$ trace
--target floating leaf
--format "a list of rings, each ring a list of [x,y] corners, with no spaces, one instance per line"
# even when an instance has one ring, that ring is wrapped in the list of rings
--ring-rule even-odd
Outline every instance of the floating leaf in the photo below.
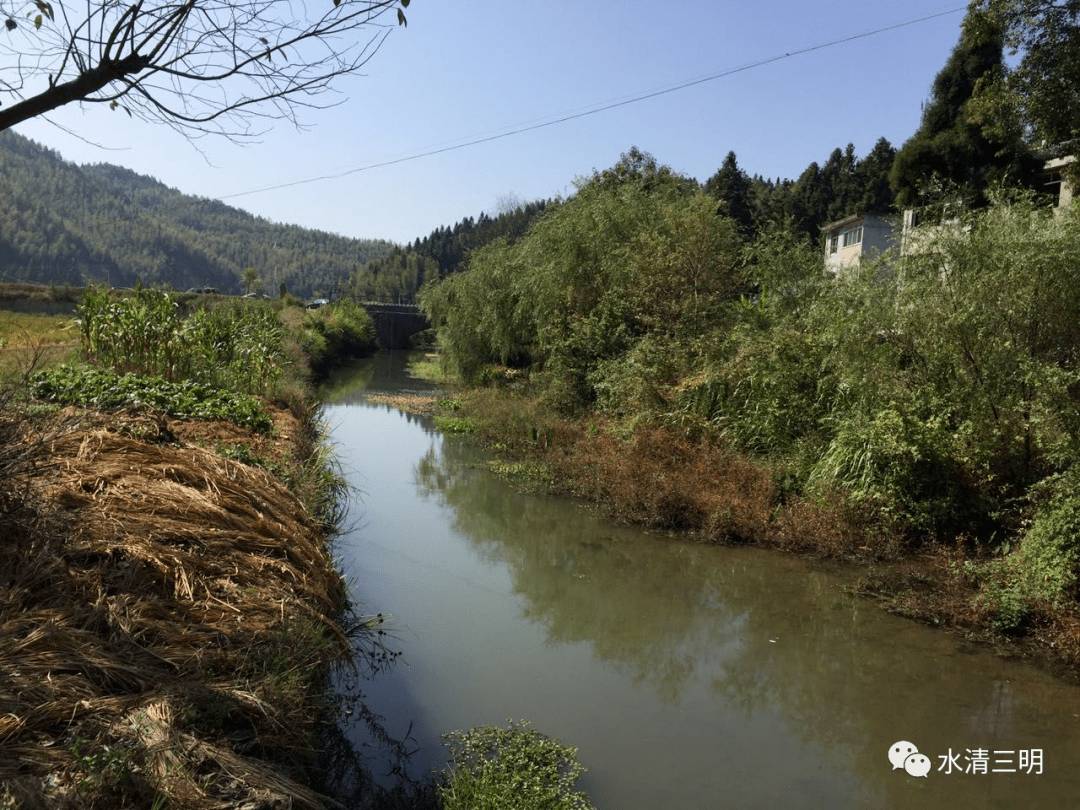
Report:
[[[110,110],[114,111],[114,110],[119,106],[117,101],[113,100],[110,104]]]
[[[401,0],[401,4],[403,8],[407,8],[410,4],[410,0]]]
[[[403,12],[401,9],[397,10],[398,21],[399,25],[405,25],[407,28],[407,21]]]

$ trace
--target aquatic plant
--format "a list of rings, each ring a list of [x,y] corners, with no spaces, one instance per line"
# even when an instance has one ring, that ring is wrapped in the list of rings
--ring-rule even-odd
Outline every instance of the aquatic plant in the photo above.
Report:
[[[577,749],[565,746],[533,729],[528,721],[509,721],[507,728],[484,726],[450,733],[444,737],[452,757],[438,789],[445,810],[502,810],[507,807],[522,810],[590,810],[593,806],[585,793],[573,789],[585,769],[577,760]]]

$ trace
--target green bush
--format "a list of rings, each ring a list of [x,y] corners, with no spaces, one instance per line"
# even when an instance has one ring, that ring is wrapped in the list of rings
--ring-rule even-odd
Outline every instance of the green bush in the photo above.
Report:
[[[536,381],[547,388],[547,399],[562,412],[573,413],[592,408],[599,398],[607,410],[634,408],[620,397],[636,398],[657,384],[649,377],[662,370],[661,380],[675,378],[680,367],[700,350],[702,336],[720,327],[730,300],[742,287],[740,268],[742,240],[733,221],[716,215],[716,200],[640,153],[631,152],[612,170],[582,180],[574,197],[552,208],[517,242],[496,241],[470,255],[469,270],[423,288],[420,304],[438,332],[439,347],[450,368],[468,384],[474,384],[490,364],[542,370]],[[636,357],[624,359],[645,338],[668,350],[667,363],[655,363],[650,350],[638,350]]]
[[[444,773],[438,792],[445,810],[590,810],[593,806],[585,794],[573,789],[584,769],[577,760],[577,750],[562,745],[533,730],[526,720],[516,724],[511,720],[508,728],[485,726],[465,732],[453,732],[445,737],[452,759]]]
[[[303,336],[302,341],[312,370],[318,375],[324,375],[333,364],[344,358],[369,354],[377,349],[375,324],[369,313],[362,307],[348,299],[340,299],[330,304],[307,312],[302,323]]]
[[[1016,550],[1008,556],[980,566],[971,565],[968,570],[982,580],[983,588],[976,598],[976,605],[992,612],[992,624],[1004,631],[1013,631],[1021,628],[1030,615],[1040,607],[1055,610],[1075,601],[1078,565],[1080,561],[1080,473],[1072,471],[1046,480],[1036,488],[1039,501],[1035,513]]]

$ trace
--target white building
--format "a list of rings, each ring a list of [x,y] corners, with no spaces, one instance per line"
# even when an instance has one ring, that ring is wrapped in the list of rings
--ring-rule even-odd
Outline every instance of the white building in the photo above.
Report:
[[[1051,158],[1045,162],[1043,170],[1043,181],[1045,188],[1055,196],[1055,206],[1059,209],[1067,205],[1072,201],[1074,193],[1070,183],[1064,176],[1064,168],[1076,159],[1075,154]]]
[[[843,267],[859,264],[864,257],[874,257],[888,250],[893,234],[893,226],[883,218],[872,214],[858,213],[822,227],[825,247],[826,268],[837,274]]]

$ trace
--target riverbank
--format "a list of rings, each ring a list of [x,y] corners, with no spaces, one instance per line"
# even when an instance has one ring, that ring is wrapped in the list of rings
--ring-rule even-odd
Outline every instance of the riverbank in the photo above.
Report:
[[[328,465],[318,407],[300,377],[282,378],[273,388],[284,395],[253,397],[195,383],[142,376],[114,377],[78,366],[48,378],[27,373],[44,359],[40,340],[19,335],[19,352],[0,392],[0,599],[0,807],[292,807],[325,808],[336,804],[309,787],[318,782],[321,725],[333,709],[324,687],[332,666],[353,660],[358,642],[378,656],[378,618],[367,621],[349,614],[349,597],[329,550],[340,481]],[[203,326],[236,317],[235,339],[250,339],[260,325],[266,335],[282,337],[269,316],[237,311],[204,316]],[[126,363],[144,359],[114,324],[116,347],[95,343],[99,361],[112,351]],[[164,302],[150,297],[126,310],[101,298],[102,313],[139,319]],[[54,391],[60,378],[75,381],[58,400],[87,404],[46,404],[25,395],[29,389]],[[203,419],[180,416],[162,396],[182,397],[182,407],[211,404]],[[211,412],[225,401],[243,404],[241,421]],[[131,403],[105,410],[92,404],[107,395],[127,396]],[[268,372],[286,347],[283,342],[259,355]],[[252,363],[236,366],[252,382]],[[171,344],[160,334],[153,348]]]
[[[322,683],[331,664],[351,657],[352,645],[336,619],[346,607],[345,591],[325,549],[325,534],[296,495],[266,470],[226,458],[219,451],[244,445],[270,464],[298,459],[304,426],[288,410],[272,409],[276,437],[261,440],[227,423],[189,421],[70,408],[20,432],[22,474],[8,479],[2,568],[5,593],[0,614],[0,656],[7,678],[4,718],[0,719],[0,783],[15,806],[207,806],[282,801],[311,809],[326,806],[308,787],[315,762]]]
[[[522,488],[586,499],[617,521],[705,543],[746,544],[814,557],[856,572],[855,592],[878,602],[885,610],[993,647],[999,655],[1034,662],[1070,682],[1080,682],[1080,619],[1071,605],[1042,605],[1022,627],[1006,633],[997,628],[995,611],[980,601],[981,584],[973,569],[987,557],[958,537],[953,545],[913,541],[903,527],[882,519],[881,513],[838,491],[810,496],[784,492],[782,470],[729,448],[704,426],[687,419],[677,424],[646,418],[567,417],[553,411],[520,375],[510,374],[496,386],[446,389],[448,396],[438,401],[437,420],[450,429],[466,433],[504,458],[492,467]]]

